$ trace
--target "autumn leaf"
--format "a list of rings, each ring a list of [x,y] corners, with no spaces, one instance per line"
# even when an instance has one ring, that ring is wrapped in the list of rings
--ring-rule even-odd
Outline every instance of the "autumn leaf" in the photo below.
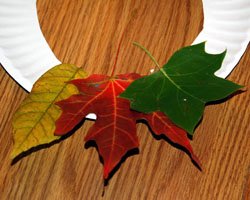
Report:
[[[14,115],[13,121],[14,143],[14,147],[11,155],[13,159],[19,154],[33,147],[43,144],[49,143],[60,138],[58,136],[54,136],[55,126],[55,121],[60,117],[61,111],[59,107],[53,104],[57,101],[67,98],[72,95],[78,93],[77,88],[73,85],[67,82],[77,78],[82,78],[86,77],[86,73],[80,68],[78,68],[73,65],[65,64],[61,64],[51,69],[42,76],[35,84],[31,92],[27,97],[22,103]]]
[[[137,116],[137,119],[145,119],[148,123],[154,134],[159,135],[164,135],[174,143],[186,148],[190,154],[190,155],[192,159],[200,168],[201,170],[201,164],[198,157],[195,155],[188,139],[186,131],[185,131],[174,124],[170,121],[170,120],[164,113],[160,112],[154,112],[150,114],[147,114],[139,113],[139,116]]]
[[[137,111],[148,113],[156,111],[162,111],[176,124],[186,130],[188,133],[193,134],[194,129],[201,118],[203,114],[205,105],[208,102],[219,100],[224,98],[241,88],[241,86],[229,81],[215,76],[214,73],[220,68],[226,52],[214,55],[206,53],[204,49],[206,43],[201,43],[196,45],[183,48],[175,53],[165,65],[161,69],[159,65],[147,50],[136,42],[135,44],[143,49],[153,60],[160,70],[148,76],[143,77],[133,82],[133,83],[119,96],[131,100],[131,108]]]
[[[147,115],[130,110],[130,104],[128,100],[118,97],[128,86],[132,82],[141,76],[133,73],[131,74],[118,75],[115,77],[111,77],[104,75],[97,75],[95,74],[85,79],[74,80],[69,82],[76,86],[80,92],[80,94],[73,95],[67,99],[55,103],[60,106],[63,112],[59,119],[56,122],[56,135],[64,135],[73,129],[84,117],[90,113],[94,113],[97,115],[97,119],[94,125],[90,129],[84,141],[94,140],[97,144],[99,153],[103,159],[104,163],[104,178],[107,179],[110,173],[119,162],[124,155],[130,150],[138,147],[139,145],[138,139],[136,133],[136,121],[139,119],[146,119],[152,130],[158,135],[164,134],[172,141],[181,145],[187,149],[195,162],[199,163],[198,159],[194,154],[185,131],[174,125],[163,113],[157,112]]]

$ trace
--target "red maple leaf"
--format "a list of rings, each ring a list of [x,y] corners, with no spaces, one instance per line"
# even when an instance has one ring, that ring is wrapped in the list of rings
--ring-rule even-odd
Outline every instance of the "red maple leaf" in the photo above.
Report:
[[[95,74],[85,79],[80,79],[71,81],[79,90],[81,94],[74,95],[67,99],[56,103],[62,108],[62,114],[56,123],[55,135],[64,135],[70,131],[83,119],[90,113],[95,113],[97,117],[95,124],[90,129],[84,141],[94,140],[98,146],[98,150],[104,162],[104,179],[108,178],[109,174],[120,161],[123,156],[131,149],[138,148],[139,144],[137,135],[136,134],[136,121],[139,119],[146,119],[152,130],[156,135],[165,135],[173,142],[183,146],[189,153],[192,159],[199,165],[199,160],[195,155],[189,142],[186,132],[172,123],[163,113],[159,112],[148,114],[139,113],[130,109],[130,102],[124,98],[119,98],[119,94],[125,90],[131,82],[140,77],[140,75],[134,73],[128,74],[118,75],[114,77],[110,77],[105,75],[97,75]]]

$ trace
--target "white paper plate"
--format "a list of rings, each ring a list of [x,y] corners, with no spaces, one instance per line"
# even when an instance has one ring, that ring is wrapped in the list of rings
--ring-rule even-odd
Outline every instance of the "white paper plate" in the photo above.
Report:
[[[206,51],[210,53],[219,53],[227,49],[227,53],[221,68],[214,74],[222,78],[226,78],[237,64],[245,51],[250,40],[250,0],[203,0],[204,24],[203,29],[196,39],[195,38],[194,44],[204,41],[207,41],[206,46]]]
[[[6,70],[22,87],[28,91],[30,91],[34,82],[45,72],[52,67],[60,63],[51,50],[41,32],[36,9],[36,0],[0,0],[0,62]],[[207,40],[206,49],[209,53],[219,53],[226,49],[227,49],[227,54],[221,69],[215,75],[225,78],[232,70],[238,62],[245,50],[250,40],[250,0],[203,0],[204,12],[204,25],[203,29],[194,42],[197,43]]]

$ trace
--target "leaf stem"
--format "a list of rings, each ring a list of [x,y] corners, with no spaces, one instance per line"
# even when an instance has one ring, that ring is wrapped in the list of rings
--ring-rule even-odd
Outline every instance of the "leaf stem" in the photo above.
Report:
[[[156,60],[152,55],[145,47],[140,44],[136,42],[133,42],[133,46],[134,45],[140,48],[144,51],[145,51],[147,55],[148,55],[158,68],[169,81],[179,89],[183,91],[185,94],[186,92],[181,89],[183,88],[179,88],[181,87],[175,83],[168,75],[164,70],[164,69],[160,67],[160,66]]]
[[[140,48],[144,51],[145,51],[145,52],[150,58],[158,68],[160,71],[161,69],[161,68],[159,64],[149,51],[143,46],[140,44],[136,42],[132,42],[134,43],[132,44]]]

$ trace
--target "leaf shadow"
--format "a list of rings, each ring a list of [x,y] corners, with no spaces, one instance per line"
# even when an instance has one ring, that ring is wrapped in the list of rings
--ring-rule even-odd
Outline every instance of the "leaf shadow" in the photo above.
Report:
[[[188,139],[193,140],[193,136],[195,131],[200,124],[201,124],[203,119],[203,115],[202,114],[201,118],[195,126],[193,134],[191,134],[187,133],[187,135]]]
[[[154,133],[149,125],[146,120],[138,120],[137,123],[141,123],[146,125],[154,138],[154,139],[159,140],[163,140],[166,142],[167,142],[174,147],[184,152],[190,157],[191,161],[194,165],[199,171],[203,171],[202,170],[198,163],[197,163],[192,159],[191,155],[187,149],[180,145],[173,142],[166,136],[162,134],[163,135],[157,135]],[[130,150],[123,156],[121,160],[116,166],[110,173],[108,178],[104,180],[104,187],[106,187],[111,179],[128,157],[139,154],[139,148],[135,148],[135,149]],[[95,141],[91,140],[85,143],[84,148],[87,149],[92,147],[96,148],[97,152],[98,152],[99,160],[103,165],[104,163],[103,158],[101,157],[99,152],[98,147]],[[188,137],[192,137],[191,135],[187,134]]]
[[[137,148],[133,148],[135,149],[132,149],[128,151],[127,152],[121,159],[120,161],[110,173],[107,179],[104,179],[104,186],[105,188],[108,184],[110,180],[119,169],[124,162],[125,162],[128,157],[139,154],[139,149]],[[99,160],[104,166],[104,162],[103,159],[100,155],[98,148],[98,147],[95,141],[91,140],[89,141],[87,141],[84,146],[86,150],[87,149],[92,147],[96,148],[97,151],[99,156]]]
[[[156,135],[153,131],[149,125],[147,121],[142,119],[143,120],[138,120],[138,123],[142,123],[146,125],[154,138],[155,139],[159,141],[159,140],[163,140],[168,143],[172,146],[186,153],[189,157],[196,168],[200,171],[202,171],[202,169],[199,164],[194,161],[196,160],[193,160],[191,155],[189,151],[187,149],[180,145],[171,141],[168,137],[162,134],[160,135]],[[187,133],[187,137],[192,137],[192,136]]]
[[[246,92],[246,90],[239,90],[230,95],[224,98],[219,100],[213,101],[206,103],[206,106],[214,105],[223,103],[229,100],[235,96],[240,95],[242,93]],[[203,119],[203,116],[202,116],[198,123],[196,125],[194,129],[195,132],[196,129],[201,123]],[[193,135],[189,134],[187,134],[188,138],[191,140],[193,140]]]
[[[224,98],[219,100],[213,101],[207,103],[205,104],[209,106],[210,105],[220,104],[225,102],[233,98],[234,97],[246,92],[248,90],[244,89],[239,89],[241,90],[238,90],[230,95]]]
[[[71,131],[62,136],[58,139],[46,144],[43,144],[33,147],[30,149],[21,153],[12,160],[11,165],[13,165],[15,164],[22,159],[27,156],[42,149],[48,148],[65,140],[71,136],[82,126],[86,119],[83,119],[79,124],[74,127]]]

